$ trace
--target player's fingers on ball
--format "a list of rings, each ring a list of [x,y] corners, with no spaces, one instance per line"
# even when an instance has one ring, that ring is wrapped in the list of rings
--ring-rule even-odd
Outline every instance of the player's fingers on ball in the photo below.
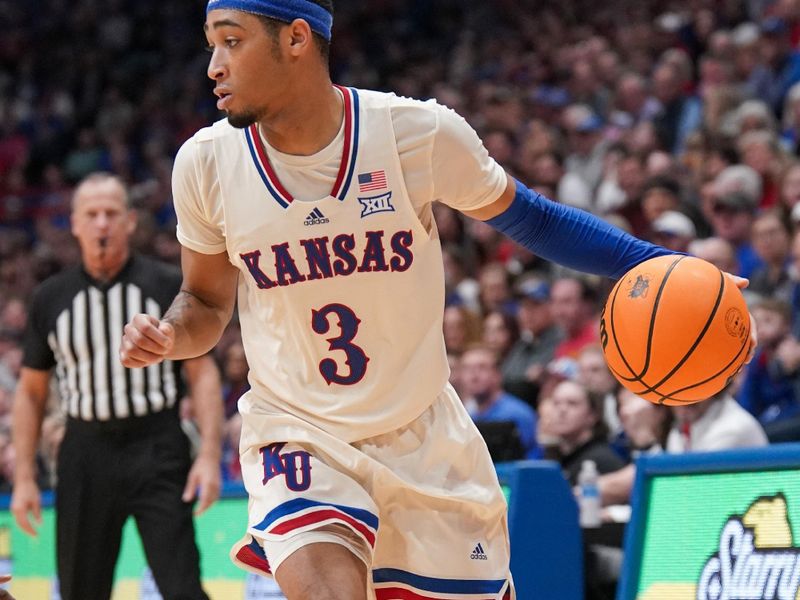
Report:
[[[749,283],[749,279],[735,275],[726,272],[725,275],[732,280],[735,285],[740,289],[744,289],[748,287]]]

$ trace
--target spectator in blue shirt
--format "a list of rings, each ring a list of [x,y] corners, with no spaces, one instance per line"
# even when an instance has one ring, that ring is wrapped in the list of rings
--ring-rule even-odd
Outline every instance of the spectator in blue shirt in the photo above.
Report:
[[[744,381],[737,398],[740,404],[758,419],[768,433],[771,426],[786,420],[800,417],[800,404],[795,394],[797,375],[797,365],[789,363],[786,359],[788,346],[797,346],[797,342],[792,338],[790,331],[790,308],[785,302],[774,299],[766,299],[757,303],[751,310],[759,331],[759,347],[752,361],[746,368]]]
[[[511,421],[515,423],[524,450],[528,458],[537,458],[542,454],[536,439],[537,416],[533,409],[522,400],[504,391],[501,386],[502,377],[497,354],[485,345],[475,345],[466,350],[461,359],[461,382],[465,406],[475,422]]]

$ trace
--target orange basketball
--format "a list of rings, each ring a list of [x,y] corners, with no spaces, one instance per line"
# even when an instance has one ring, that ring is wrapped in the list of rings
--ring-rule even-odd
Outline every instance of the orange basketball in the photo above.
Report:
[[[688,404],[710,398],[725,387],[742,366],[748,354],[750,343],[750,318],[743,296],[734,283],[712,264],[698,258],[672,255],[648,260],[629,271],[613,288],[606,302],[601,319],[601,340],[606,360],[613,374],[622,385],[636,394],[652,402],[670,405]]]

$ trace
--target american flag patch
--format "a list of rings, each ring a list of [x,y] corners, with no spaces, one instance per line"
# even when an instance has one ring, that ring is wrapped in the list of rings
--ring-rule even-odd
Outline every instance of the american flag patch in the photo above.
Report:
[[[387,188],[387,178],[384,170],[380,170],[367,173],[358,174],[359,192],[369,192]]]

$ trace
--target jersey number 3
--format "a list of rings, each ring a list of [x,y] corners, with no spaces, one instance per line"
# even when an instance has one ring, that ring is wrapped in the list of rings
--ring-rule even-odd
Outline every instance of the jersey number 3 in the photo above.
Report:
[[[364,377],[369,359],[361,347],[353,343],[361,322],[350,308],[342,304],[334,303],[325,306],[318,310],[312,310],[312,328],[317,334],[324,335],[329,333],[331,329],[330,316],[338,317],[339,336],[328,338],[329,350],[342,350],[345,354],[344,364],[349,367],[349,371],[345,373],[339,372],[339,366],[334,359],[326,358],[320,361],[319,370],[327,384],[352,385],[357,383]]]

